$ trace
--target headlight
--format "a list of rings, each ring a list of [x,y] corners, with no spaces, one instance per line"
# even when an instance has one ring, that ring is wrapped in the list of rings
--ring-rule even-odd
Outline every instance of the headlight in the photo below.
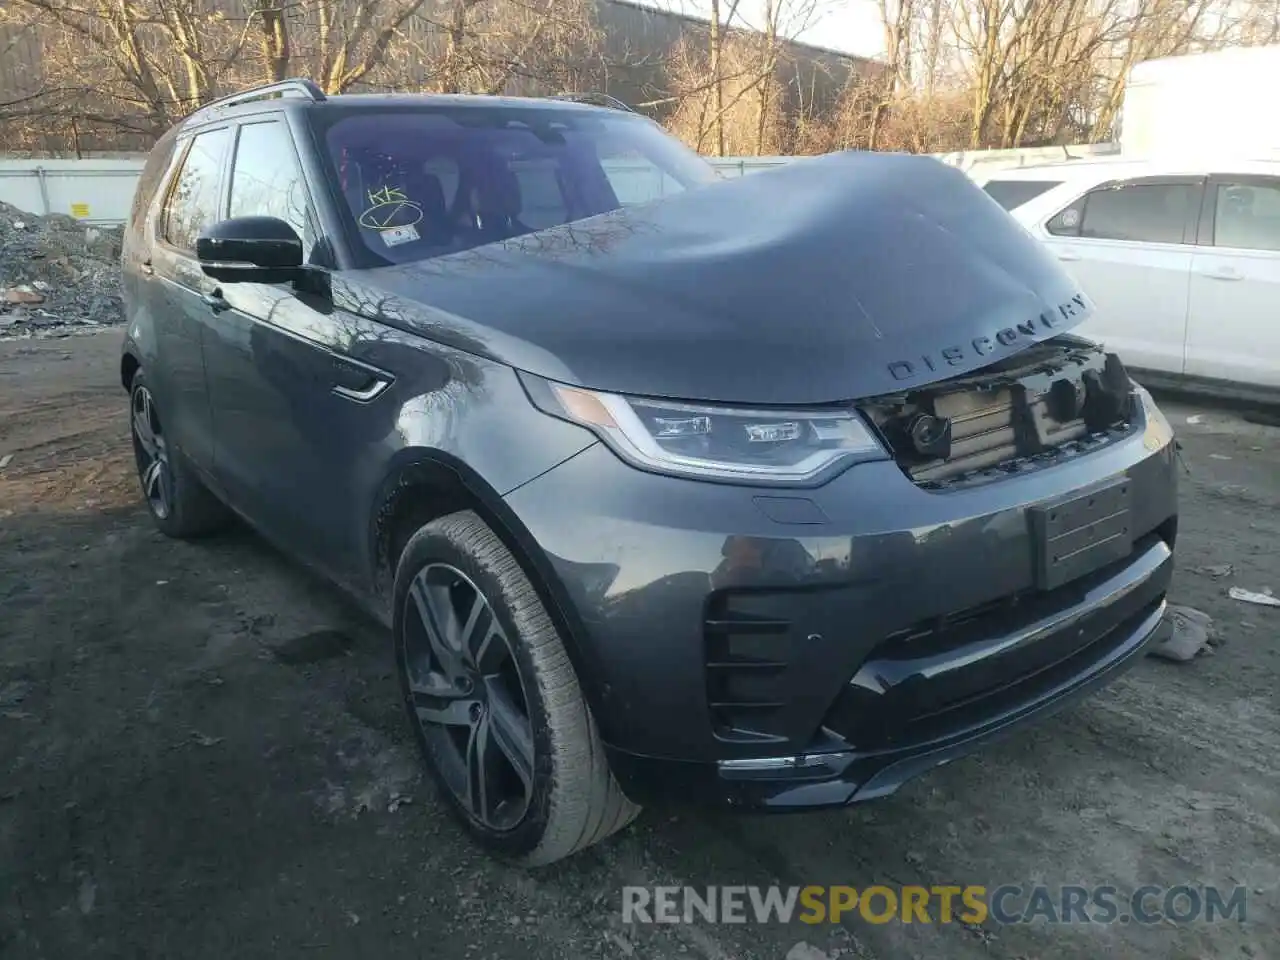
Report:
[[[885,451],[855,411],[839,409],[748,409],[633,398],[560,384],[520,374],[533,403],[545,412],[591,429],[625,460],[642,469],[701,479],[784,485],[814,485],[854,462],[888,458]]]

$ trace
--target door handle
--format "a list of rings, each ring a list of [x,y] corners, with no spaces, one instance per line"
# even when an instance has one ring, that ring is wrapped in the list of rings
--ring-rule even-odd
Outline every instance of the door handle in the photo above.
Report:
[[[140,262],[139,269],[142,274],[149,276],[154,274],[154,269],[152,260],[149,258]]]
[[[210,293],[202,295],[200,300],[216,315],[231,309],[230,303],[224,299],[221,289],[216,289]]]
[[[1078,261],[1082,258],[1078,253],[1067,251],[1059,251],[1056,255],[1060,261]]]
[[[358,389],[338,385],[332,386],[332,393],[342,398],[362,403],[371,401],[383,392],[390,385],[387,381],[376,378],[372,378],[366,387]]]
[[[350,400],[363,403],[371,401],[382,393],[392,383],[392,378],[370,368],[343,360],[334,359],[331,366],[333,383],[330,390],[334,395]]]

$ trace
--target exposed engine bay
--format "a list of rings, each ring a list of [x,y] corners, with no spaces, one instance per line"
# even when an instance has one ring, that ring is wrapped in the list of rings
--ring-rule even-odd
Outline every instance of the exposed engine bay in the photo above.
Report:
[[[920,486],[935,489],[984,482],[1035,469],[1050,462],[1098,448],[1130,432],[1135,399],[1132,385],[1119,357],[1075,336],[1063,335],[1035,346],[973,374],[901,394],[878,397],[860,405],[880,431],[905,473]]]

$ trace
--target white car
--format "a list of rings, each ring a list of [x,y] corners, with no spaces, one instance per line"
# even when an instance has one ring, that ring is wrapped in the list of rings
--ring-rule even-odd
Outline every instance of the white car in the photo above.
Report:
[[[1068,161],[995,172],[978,179],[985,190],[1060,259],[1098,306],[1096,315],[1076,330],[1106,343],[1148,382],[1261,400],[1280,400],[1280,160],[1190,161],[1104,159]]]

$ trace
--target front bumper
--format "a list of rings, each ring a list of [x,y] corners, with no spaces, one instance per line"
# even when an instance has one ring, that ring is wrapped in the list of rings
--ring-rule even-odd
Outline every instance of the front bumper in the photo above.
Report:
[[[782,492],[674,479],[635,471],[598,444],[506,497],[509,505],[547,561],[570,632],[576,664],[622,787],[635,799],[701,800],[748,808],[785,809],[837,805],[890,792],[906,779],[1089,692],[1132,664],[1160,633],[1176,530],[1176,467],[1169,425],[1144,395],[1134,432],[1106,447],[1039,471],[948,493],[921,490],[891,462],[862,463],[819,489]],[[1127,480],[1133,547],[1100,568],[1050,589],[1037,579],[1034,507],[1117,478]]]

